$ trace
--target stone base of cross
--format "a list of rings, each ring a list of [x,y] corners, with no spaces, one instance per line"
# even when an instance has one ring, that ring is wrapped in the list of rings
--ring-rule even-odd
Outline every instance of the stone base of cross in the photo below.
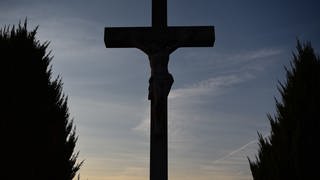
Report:
[[[168,180],[168,143],[167,120],[167,98],[174,80],[172,76],[168,71],[168,64],[170,54],[180,47],[209,47],[213,46],[215,38],[213,26],[178,27],[167,27],[167,14],[166,10],[167,4],[166,0],[152,0],[152,27],[121,27],[105,28],[105,44],[107,48],[138,48],[148,55],[151,71],[151,76],[149,80],[149,93],[148,98],[151,102],[151,113],[150,166],[150,180]]]

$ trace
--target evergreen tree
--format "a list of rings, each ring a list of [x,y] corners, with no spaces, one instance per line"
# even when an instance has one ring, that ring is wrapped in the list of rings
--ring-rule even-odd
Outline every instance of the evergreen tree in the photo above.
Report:
[[[286,69],[286,82],[282,84],[278,88],[282,98],[280,102],[276,100],[276,104],[277,112],[274,118],[268,115],[271,126],[271,134],[269,138],[265,139],[259,134],[259,144],[260,148],[255,162],[249,160],[251,170],[254,180],[283,180],[288,179],[292,180],[320,179],[320,173],[318,172],[320,159],[320,148],[319,144],[320,134],[320,57],[316,56],[310,43],[305,43],[302,46],[298,40],[297,47],[297,53],[293,55],[293,61],[290,69]]]
[[[67,98],[62,91],[62,82],[60,77],[52,79],[52,71],[50,63],[52,58],[47,51],[48,42],[40,43],[36,38],[37,28],[29,32],[27,28],[26,20],[23,26],[19,24],[18,28],[8,26],[0,29],[0,68],[1,88],[0,92],[1,100],[0,138],[1,144],[0,150],[1,160],[0,179],[5,180],[20,180],[25,179],[40,180],[72,180],[82,163],[77,163],[78,152],[74,152],[77,139],[72,118],[70,120],[67,103]]]

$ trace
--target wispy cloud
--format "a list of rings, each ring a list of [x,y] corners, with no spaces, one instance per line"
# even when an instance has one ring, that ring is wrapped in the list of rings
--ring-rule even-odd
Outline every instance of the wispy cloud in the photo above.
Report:
[[[282,54],[284,50],[280,48],[270,47],[266,47],[264,48],[249,50],[244,50],[232,52],[228,51],[229,52],[219,51],[210,51],[202,53],[196,52],[195,51],[185,52],[183,55],[183,59],[189,64],[194,66],[195,65],[209,65],[207,64],[215,66],[220,65],[227,65],[233,67],[233,65],[237,65],[242,64],[248,62],[265,61],[266,58],[272,58],[275,56]],[[196,59],[201,59],[206,60],[207,63],[203,61],[193,61]]]
[[[189,115],[179,113],[174,111],[178,111],[181,104],[189,104],[190,100],[196,98],[200,101],[207,98],[202,98],[200,97],[214,96],[218,96],[226,93],[226,89],[240,84],[255,78],[255,75],[253,73],[249,73],[246,69],[242,69],[238,66],[245,61],[249,61],[261,58],[264,58],[276,55],[283,51],[275,49],[269,48],[262,49],[235,54],[221,56],[220,58],[224,59],[224,62],[230,65],[234,63],[234,71],[230,71],[226,73],[200,81],[185,86],[180,88],[172,89],[168,97],[169,100],[174,100],[175,102],[171,107],[171,118],[175,118],[172,121],[169,121],[169,131],[177,135],[177,134],[181,128],[177,127],[172,127],[175,125],[171,122],[177,123],[180,119],[190,119]],[[149,109],[147,106],[144,115],[145,113],[145,118],[136,126],[132,128],[135,131],[148,135],[150,124],[149,113]],[[189,54],[187,58],[192,58],[193,56]]]
[[[234,54],[228,57],[229,60],[234,60],[241,61],[245,60],[246,61],[257,60],[271,57],[277,55],[278,55],[283,52],[283,50],[274,48],[264,48],[260,49]]]
[[[253,66],[262,67],[266,64],[259,60],[261,59],[270,58],[281,53],[283,51],[269,48],[271,49],[264,49],[225,56],[225,64],[230,65],[226,71],[222,72],[203,80],[188,84],[183,87],[172,89],[169,95],[170,109],[168,125],[169,133],[169,151],[174,152],[180,152],[177,154],[192,154],[196,146],[207,144],[207,148],[212,148],[215,146],[209,143],[217,142],[221,131],[211,132],[215,128],[207,128],[214,124],[221,127],[217,129],[235,128],[230,124],[230,119],[228,122],[228,117],[220,116],[215,112],[204,114],[199,117],[198,113],[203,113],[201,109],[195,111],[194,108],[200,104],[212,105],[209,99],[216,99],[228,93],[230,89],[234,89],[241,85],[257,78],[260,71],[252,71],[247,69]],[[256,153],[257,147],[257,140],[252,140],[237,148],[231,149],[235,147],[223,148],[223,147],[215,149],[216,153],[212,156],[218,159],[199,160],[200,167],[197,171],[207,175],[207,177],[221,177],[221,179],[236,179],[240,177],[244,179],[250,179],[247,156]],[[149,138],[150,118],[149,107],[146,107],[144,118],[135,126],[131,129],[148,138]],[[207,139],[205,135],[211,135],[216,134],[215,138],[208,136]],[[249,139],[253,137],[245,136]],[[204,139],[199,139],[199,137],[204,137]],[[246,120],[246,117],[241,118]]]
[[[222,92],[223,88],[229,87],[240,83],[250,79],[254,78],[254,76],[248,73],[243,74],[239,75],[234,74],[222,76],[215,77],[205,80],[199,82],[188,86],[184,88],[173,89],[169,95],[169,99],[185,98],[193,96],[205,95],[208,94],[213,95],[217,95]]]
[[[187,138],[183,138],[185,129],[184,126],[185,122],[180,122],[188,119],[190,120],[194,119],[195,120],[188,110],[180,110],[184,105],[190,103],[191,99],[196,98],[200,101],[208,97],[217,96],[222,94],[226,92],[225,89],[231,87],[249,80],[254,78],[253,74],[246,73],[238,74],[224,75],[207,79],[190,85],[183,88],[174,89],[170,92],[169,96],[169,100],[174,100],[174,103],[171,104],[170,111],[171,111],[169,115],[170,119],[168,126],[170,134],[175,137],[173,141],[171,138],[171,142],[179,142]],[[149,107],[146,107],[145,116],[139,124],[131,129],[135,131],[146,136],[149,136],[150,120]]]

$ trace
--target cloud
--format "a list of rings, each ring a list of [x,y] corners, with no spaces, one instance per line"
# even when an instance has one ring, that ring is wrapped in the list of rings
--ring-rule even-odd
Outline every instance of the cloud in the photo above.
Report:
[[[179,112],[179,108],[181,108],[183,104],[188,104],[192,99],[196,98],[200,101],[206,98],[202,98],[200,97],[216,96],[223,95],[221,94],[226,93],[226,89],[232,87],[250,80],[255,78],[255,75],[244,70],[237,71],[239,68],[235,68],[237,70],[228,72],[218,76],[213,77],[187,85],[183,87],[175,89],[172,89],[168,97],[169,101],[174,100],[174,103],[170,106],[171,112],[171,121],[169,121],[169,131],[176,135],[179,133],[181,128],[175,126],[179,120],[180,119],[191,119],[189,114],[183,114]],[[223,57],[227,63],[236,63],[238,67],[245,60],[249,61],[255,59],[264,58],[275,55],[282,52],[281,50],[271,49],[259,49],[261,50],[252,51]],[[146,106],[145,115],[142,121],[136,126],[132,128],[132,130],[148,135],[150,126],[150,120],[149,107]],[[191,52],[191,54],[188,58],[193,57]],[[171,124],[170,122],[176,122]]]
[[[150,124],[150,120],[149,107],[146,107],[145,110],[144,117],[139,124],[132,128],[132,130],[143,134],[144,136],[148,136],[149,134]]]
[[[222,71],[215,74],[210,74],[209,78],[194,82],[178,88],[172,89],[169,95],[169,118],[168,122],[169,142],[169,152],[177,158],[175,163],[172,167],[176,166],[188,168],[186,164],[189,160],[181,159],[183,155],[190,154],[190,161],[197,162],[197,166],[190,165],[197,174],[204,174],[208,177],[219,177],[226,180],[237,179],[250,179],[247,156],[253,156],[257,151],[257,140],[252,140],[237,148],[231,145],[225,145],[221,147],[215,147],[216,144],[236,142],[240,144],[248,139],[252,139],[252,134],[236,130],[238,128],[247,128],[244,121],[257,117],[241,116],[233,117],[233,110],[223,107],[227,112],[215,111],[216,106],[222,107],[226,105],[213,104],[212,97],[217,102],[232,89],[236,89],[243,84],[255,79],[258,77],[260,72],[266,64],[274,62],[272,61],[261,61],[274,56],[279,55],[283,51],[269,48],[259,50],[228,55],[225,55],[224,62],[220,64],[227,67]],[[150,126],[150,121],[149,106],[145,106],[144,117],[132,130],[138,134],[142,135],[149,140]],[[196,156],[199,153],[211,153],[211,158],[204,154],[205,160]],[[233,94],[228,94],[229,98],[224,100],[224,102],[232,99]],[[238,125],[235,129],[235,123],[242,122],[243,125]],[[256,66],[257,71],[251,69]],[[182,168],[176,172],[183,172]],[[237,137],[230,136],[237,134]]]
[[[225,75],[214,77],[195,83],[183,88],[173,89],[170,93],[168,98],[173,101],[170,103],[168,127],[170,133],[169,142],[173,144],[173,148],[177,147],[186,140],[190,142],[193,138],[190,132],[186,133],[187,132],[185,125],[189,123],[185,121],[190,121],[194,122],[199,121],[204,121],[206,118],[199,119],[199,117],[194,116],[190,110],[189,107],[185,107],[186,104],[190,104],[191,99],[196,98],[200,103],[209,97],[216,96],[226,93],[226,89],[254,78],[254,76],[248,73],[242,74],[235,74]],[[150,122],[150,118],[149,107],[146,107],[144,117],[139,124],[132,128],[132,130],[141,134],[144,136],[149,137]]]
[[[209,105],[213,104],[207,101],[213,96],[218,97],[228,92],[228,89],[232,89],[241,84],[256,78],[256,74],[242,71],[240,72],[224,74],[218,76],[209,78],[186,86],[181,88],[173,89],[169,96],[169,100],[173,100],[170,104],[168,125],[169,131],[169,150],[173,155],[193,154],[198,151],[209,152],[213,152],[212,157],[216,157],[216,160],[204,159],[197,159],[196,154],[193,158],[192,162],[198,162],[198,168],[193,169],[200,174],[206,174],[206,177],[220,177],[227,180],[236,179],[250,179],[250,174],[248,166],[247,156],[256,153],[257,140],[253,140],[236,149],[231,149],[235,146],[225,147],[220,147],[212,151],[208,149],[212,148],[216,148],[214,144],[225,138],[224,142],[230,141],[229,137],[221,137],[221,131],[215,131],[217,127],[227,132],[234,132],[231,130],[229,131],[225,128],[235,128],[230,124],[231,120],[226,116],[219,117],[219,114],[213,112],[204,114],[201,109],[197,110],[192,109],[194,105],[189,106],[195,98],[198,103],[203,103]],[[149,118],[149,107],[146,107],[145,116],[139,124],[133,128],[133,130],[149,138],[150,119]],[[177,166],[186,166],[179,162]],[[224,156],[218,158],[219,154]],[[252,55],[253,58],[259,55]],[[198,146],[203,146],[202,148]]]
[[[203,95],[209,95],[207,94],[213,95],[217,95],[221,93],[224,88],[232,86],[241,83],[250,79],[254,78],[253,75],[249,74],[250,73],[247,73],[239,75],[234,74],[210,78],[188,86],[189,87],[175,89],[171,91],[169,95],[169,99],[187,98],[189,97]]]
[[[281,54],[283,51],[281,49],[269,48],[263,48],[261,49],[250,51],[240,53],[229,56],[229,58],[227,59],[232,60],[243,61],[243,60],[247,61],[263,59],[271,57],[277,55]]]
[[[218,60],[218,62],[217,66],[221,68],[222,69],[231,69],[231,71],[261,71],[265,69],[267,65],[274,63],[274,59],[275,60],[279,59],[276,57],[285,52],[281,49],[277,48],[264,48],[260,49],[252,50],[230,54],[226,54],[222,55],[223,58]]]
[[[183,53],[183,59],[188,62],[191,66],[198,65],[209,65],[206,63],[208,63],[214,66],[219,65],[227,65],[233,67],[235,67],[232,65],[237,65],[242,64],[242,67],[243,66],[245,62],[265,61],[266,58],[270,58],[270,59],[275,56],[282,54],[284,50],[280,48],[269,47],[265,47],[267,48],[253,49],[255,50],[230,51],[225,52],[223,51],[216,51],[202,50],[203,52],[199,50],[195,51],[188,51]],[[195,59],[202,59],[207,60],[205,64],[204,61],[195,61]]]

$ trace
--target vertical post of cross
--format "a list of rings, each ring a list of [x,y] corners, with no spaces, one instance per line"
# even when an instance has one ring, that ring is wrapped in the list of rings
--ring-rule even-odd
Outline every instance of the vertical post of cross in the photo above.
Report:
[[[169,73],[168,68],[169,54],[162,50],[153,54],[149,54],[149,59],[151,70],[151,76],[149,82],[149,100],[151,100],[151,112],[150,143],[150,180],[168,180],[168,129],[167,121],[168,117],[167,98],[174,80],[171,74]]]
[[[160,29],[159,28],[163,29],[167,27],[167,0],[152,0],[152,27]]]

